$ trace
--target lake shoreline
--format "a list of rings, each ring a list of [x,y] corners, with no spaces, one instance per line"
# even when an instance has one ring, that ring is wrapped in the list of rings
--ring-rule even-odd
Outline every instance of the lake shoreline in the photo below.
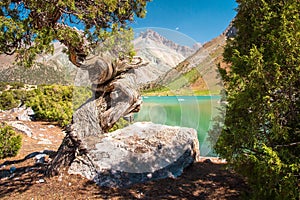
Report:
[[[210,129],[213,125],[213,121],[214,117],[218,114],[218,109],[221,105],[221,96],[143,96],[143,102],[141,108],[139,112],[133,115],[134,122],[151,122],[157,124],[182,127],[194,128],[198,134],[198,138],[200,146],[200,154],[202,151],[202,155],[214,157],[215,155],[210,147],[209,141],[207,141],[208,133]]]

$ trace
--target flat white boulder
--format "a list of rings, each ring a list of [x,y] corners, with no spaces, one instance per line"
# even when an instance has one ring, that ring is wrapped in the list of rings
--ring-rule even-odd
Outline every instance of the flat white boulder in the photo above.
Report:
[[[177,177],[182,174],[183,169],[199,159],[200,154],[199,149],[199,144],[196,130],[191,128],[176,127],[156,124],[148,122],[139,122],[122,129],[118,130],[114,132],[106,134],[100,137],[86,137],[83,142],[86,148],[85,153],[81,155],[77,155],[69,169],[69,173],[74,174],[79,174],[93,180],[100,186],[117,187],[125,187],[137,183],[169,177]]]
[[[8,122],[8,124],[17,130],[25,134],[29,137],[32,137],[33,133],[32,135],[32,130],[26,125],[23,123],[19,121],[11,121],[13,122]]]

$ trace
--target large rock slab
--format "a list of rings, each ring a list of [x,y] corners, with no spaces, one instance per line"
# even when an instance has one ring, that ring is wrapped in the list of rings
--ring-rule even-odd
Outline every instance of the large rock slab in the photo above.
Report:
[[[97,137],[93,136],[85,138],[83,142],[87,148],[84,154],[78,155],[72,163],[69,169],[69,173],[74,174],[79,174],[86,177],[91,180],[95,181],[99,186],[116,187],[126,187],[136,183],[146,182],[147,181],[169,177],[176,177],[181,175],[184,169],[195,161],[199,159],[199,144],[196,130],[190,128],[174,127],[163,125],[154,124],[149,122],[138,122],[123,129]]]

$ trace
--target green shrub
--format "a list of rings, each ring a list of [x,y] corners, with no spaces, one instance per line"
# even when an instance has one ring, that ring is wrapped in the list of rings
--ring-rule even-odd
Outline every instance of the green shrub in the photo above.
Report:
[[[70,86],[64,86],[53,85],[49,86],[42,86],[33,91],[34,95],[26,102],[26,105],[30,107],[34,110],[36,118],[42,120],[50,121],[59,123],[59,125],[64,126],[70,123],[72,116],[73,112],[72,107],[72,98],[73,88]]]
[[[110,132],[116,131],[116,130],[124,128],[130,125],[130,122],[129,122],[123,118],[120,118],[109,131]]]
[[[15,99],[13,94],[11,92],[5,91],[1,94],[0,95],[0,109],[3,110],[8,110],[12,108],[17,107],[19,103],[19,102],[20,101]]]
[[[0,110],[8,110],[17,107],[21,104],[25,104],[27,107],[31,107],[35,113],[35,117],[40,120],[44,120],[54,122],[58,122],[58,125],[65,126],[71,122],[73,111],[80,107],[86,100],[92,96],[92,93],[90,89],[85,87],[80,87],[57,85],[39,85],[37,89],[27,91],[20,89],[16,89],[4,91],[0,94]],[[14,87],[21,86],[21,84],[15,84]],[[1,84],[6,86],[6,83]]]
[[[4,159],[3,158],[16,156],[21,146],[22,139],[20,135],[16,134],[12,127],[6,124],[0,124],[0,159]]]
[[[50,121],[54,122],[58,122],[59,125],[64,126],[68,125],[71,121],[74,109],[75,110],[81,105],[91,96],[91,92],[88,88],[80,87],[67,86],[57,85],[52,85],[48,86],[44,85],[39,87],[33,91],[33,93],[29,98],[29,94],[27,97],[26,105],[30,107],[34,110],[36,118],[42,120]]]
[[[0,82],[0,91],[4,91],[9,85],[11,88],[12,89],[19,89],[24,88],[25,84],[24,83],[16,82]]]
[[[3,91],[0,95],[0,109],[3,110],[9,110],[18,106],[21,102],[25,102],[27,98],[27,92],[23,90],[10,90],[6,91]]]
[[[3,91],[8,87],[6,86],[10,84],[7,82],[0,82],[0,91]]]
[[[72,100],[73,106],[73,110],[75,110],[77,109],[91,97],[92,97],[92,92],[90,88],[86,87],[73,87],[73,96]]]

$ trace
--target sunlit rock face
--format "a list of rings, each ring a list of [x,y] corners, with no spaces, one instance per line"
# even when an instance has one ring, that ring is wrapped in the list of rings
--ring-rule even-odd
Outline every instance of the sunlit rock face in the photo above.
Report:
[[[146,122],[139,122],[117,131],[105,135],[100,138],[94,137],[84,139],[83,143],[86,143],[86,153],[81,158],[80,156],[75,159],[69,169],[69,173],[74,174],[79,174],[86,177],[91,180],[95,181],[99,186],[116,187],[126,187],[136,183],[146,182],[147,181],[169,177],[177,177],[181,175],[184,169],[200,157],[199,148],[199,144],[196,130],[190,128],[174,127],[164,125],[160,125]]]
[[[194,53],[199,47],[195,43],[195,48],[178,44],[164,37],[158,33],[150,29],[149,29],[144,32],[140,33],[139,37],[135,38],[133,42],[137,55],[141,56],[143,59],[149,63],[147,66],[139,68],[135,70],[137,77],[138,84],[142,86],[156,81],[168,71],[174,68],[181,62]]]

